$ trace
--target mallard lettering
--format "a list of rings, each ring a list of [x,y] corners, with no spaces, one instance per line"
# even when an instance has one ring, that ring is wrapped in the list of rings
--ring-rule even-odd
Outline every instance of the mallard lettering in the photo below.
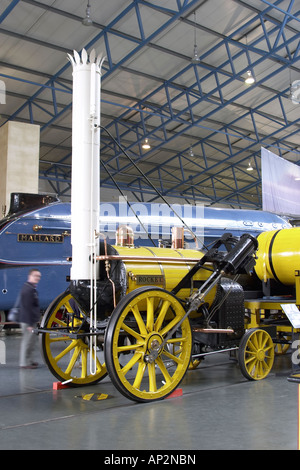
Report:
[[[64,239],[64,236],[62,235],[57,234],[53,235],[45,234],[18,234],[17,238],[18,242],[40,243],[63,243]]]

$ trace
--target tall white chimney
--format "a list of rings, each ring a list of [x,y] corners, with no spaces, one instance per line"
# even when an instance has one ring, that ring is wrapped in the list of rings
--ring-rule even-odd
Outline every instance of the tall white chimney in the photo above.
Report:
[[[97,235],[99,230],[100,192],[100,103],[101,89],[101,68],[103,61],[102,57],[96,57],[94,49],[88,57],[86,49],[82,49],[81,56],[74,50],[74,56],[68,55],[73,67],[73,97],[72,120],[72,151],[71,226],[72,261],[70,290],[80,302],[90,312],[90,371],[94,376],[97,372],[97,337],[94,333],[97,328],[97,280],[99,276],[99,263],[94,259],[99,253],[99,240]]]
[[[72,265],[70,276],[71,280],[89,280],[95,271],[92,260],[93,255],[98,254],[99,243],[96,234],[99,230],[100,184],[100,131],[99,127],[100,123],[101,68],[103,61],[102,57],[97,57],[94,50],[88,55],[84,48],[80,54],[74,50],[74,56],[67,54],[73,68],[73,97],[72,120],[72,158],[71,221]]]

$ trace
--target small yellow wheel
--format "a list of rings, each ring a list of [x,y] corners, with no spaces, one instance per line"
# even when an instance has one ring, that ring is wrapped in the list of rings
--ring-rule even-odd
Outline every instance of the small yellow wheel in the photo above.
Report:
[[[61,381],[70,381],[67,385],[74,386],[78,386],[96,383],[107,375],[106,368],[104,362],[104,353],[102,348],[96,351],[96,369],[94,365],[94,352],[92,355],[92,361],[90,361],[90,350],[88,336],[76,336],[77,333],[81,333],[88,332],[89,327],[86,321],[86,316],[77,304],[71,294],[66,292],[57,297],[50,305],[45,313],[41,323],[40,328],[49,329],[49,332],[45,332],[41,333],[41,343],[42,355],[52,374]],[[65,333],[75,333],[73,338]]]
[[[238,361],[242,372],[245,377],[250,380],[259,380],[263,379],[268,375],[272,368],[274,360],[274,344],[271,337],[267,331],[258,328],[254,328],[247,331],[243,337],[239,346],[238,357]]]
[[[121,393],[128,398],[140,402],[148,402],[161,399],[172,393],[184,376],[190,363],[192,344],[192,336],[189,318],[184,319],[180,326],[176,326],[185,315],[185,310],[176,297],[163,289],[152,287],[142,287],[135,290],[123,298],[112,313],[106,332],[104,346],[107,369],[112,382]],[[172,334],[169,339],[167,336],[172,329]]]

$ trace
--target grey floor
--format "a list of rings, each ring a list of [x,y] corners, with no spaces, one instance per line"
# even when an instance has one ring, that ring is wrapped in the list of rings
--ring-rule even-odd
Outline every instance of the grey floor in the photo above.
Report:
[[[197,369],[188,371],[181,385],[182,396],[145,404],[133,403],[118,393],[108,378],[94,386],[53,390],[53,383],[57,382],[43,362],[38,348],[35,356],[41,366],[34,370],[23,370],[18,368],[18,359],[21,336],[19,331],[15,330],[14,334],[7,335],[3,330],[0,334],[0,450],[79,450],[199,450],[297,450],[298,428],[298,385],[287,380],[291,372],[291,355],[277,357],[272,371],[265,380],[250,383],[242,375],[236,363],[227,354],[218,354],[207,358]],[[108,395],[108,399],[97,401],[85,401],[82,396],[90,393]]]

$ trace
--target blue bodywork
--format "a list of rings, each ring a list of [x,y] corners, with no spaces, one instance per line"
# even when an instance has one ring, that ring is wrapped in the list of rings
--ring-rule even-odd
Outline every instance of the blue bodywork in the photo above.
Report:
[[[71,262],[67,259],[71,256],[71,203],[51,202],[44,205],[37,200],[33,205],[11,210],[9,214],[0,221],[0,310],[8,311],[14,304],[18,293],[27,276],[30,267],[36,267],[41,271],[42,276],[38,289],[41,306],[43,310],[61,293],[69,286],[69,279]],[[234,235],[239,236],[243,233],[250,233],[256,236],[262,231],[278,229],[290,226],[284,219],[273,214],[261,211],[206,208],[194,206],[181,206],[177,204],[173,206],[177,214],[183,217],[189,227],[207,247],[226,231],[230,232]],[[174,215],[169,207],[164,204],[132,204],[130,209],[127,204],[111,203],[102,203],[100,207],[100,231],[104,233],[109,243],[115,244],[115,231],[118,226],[124,224],[131,225],[135,234],[135,246],[158,244],[159,239],[170,240],[170,231],[172,225],[182,226],[182,222]],[[186,231],[186,242],[190,248],[196,247],[192,238]],[[144,228],[149,231],[153,239],[152,243],[146,234]],[[138,222],[134,213],[138,215],[142,227]],[[200,245],[200,249],[206,249]]]

